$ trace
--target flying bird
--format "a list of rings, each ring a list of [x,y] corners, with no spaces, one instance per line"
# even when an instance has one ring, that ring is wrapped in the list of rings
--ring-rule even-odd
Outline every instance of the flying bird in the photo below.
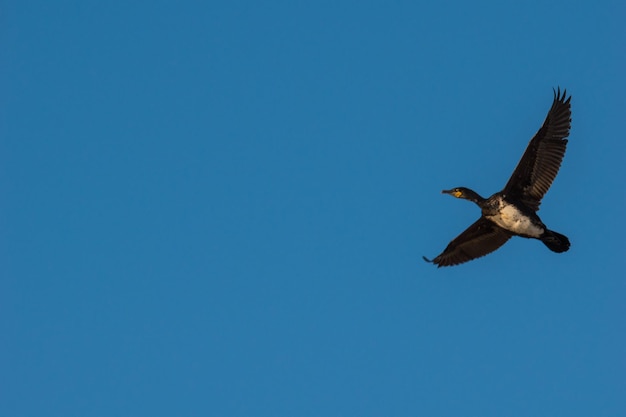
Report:
[[[539,209],[543,197],[550,187],[558,172],[566,150],[571,123],[571,96],[566,98],[566,89],[561,95],[560,88],[555,91],[552,105],[542,126],[531,140],[518,164],[503,190],[485,199],[471,189],[460,187],[441,191],[454,197],[472,201],[481,208],[481,217],[458,236],[450,242],[443,252],[432,260],[424,257],[424,260],[435,264],[439,267],[457,265],[486,255],[496,250],[504,244],[513,236],[538,239],[552,251],[559,253],[567,251],[571,244],[566,236],[548,229],[536,213]]]

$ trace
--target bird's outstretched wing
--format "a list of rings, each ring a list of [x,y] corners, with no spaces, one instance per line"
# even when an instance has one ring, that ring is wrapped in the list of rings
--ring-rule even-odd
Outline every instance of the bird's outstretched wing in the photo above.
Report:
[[[503,193],[508,197],[519,200],[534,210],[538,210],[541,200],[550,187],[557,174],[566,150],[567,140],[571,124],[571,107],[570,103],[571,97],[566,98],[566,89],[562,95],[559,88],[554,94],[554,101],[542,126],[532,139],[508,182],[504,188]]]
[[[507,242],[512,235],[508,232],[483,217],[481,217],[457,237],[451,241],[442,253],[432,260],[423,257],[427,261],[435,264],[439,267],[457,265],[486,255],[494,251]]]

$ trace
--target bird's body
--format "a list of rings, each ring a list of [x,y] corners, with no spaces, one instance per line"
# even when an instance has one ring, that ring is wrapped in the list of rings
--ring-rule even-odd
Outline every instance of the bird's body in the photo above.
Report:
[[[525,152],[504,189],[485,199],[472,190],[462,187],[442,191],[455,197],[469,200],[481,207],[481,216],[478,220],[451,242],[442,253],[432,260],[424,259],[441,267],[459,264],[483,256],[496,250],[513,236],[538,239],[554,252],[564,252],[569,249],[570,243],[567,237],[548,229],[536,213],[539,209],[541,201],[557,174],[565,152],[571,121],[570,97],[566,99],[566,91],[561,95],[559,89],[555,94],[553,104],[543,125],[530,142]]]
[[[500,227],[517,235],[532,238],[539,238],[545,231],[545,227],[538,217],[533,213],[523,213],[519,206],[509,203],[500,198],[498,202],[498,213],[485,217]]]
[[[483,216],[500,227],[511,232],[516,235],[531,238],[539,238],[544,232],[546,228],[539,218],[536,213],[528,209],[521,203],[508,201],[499,193],[492,195],[486,202],[485,208],[481,208]]]

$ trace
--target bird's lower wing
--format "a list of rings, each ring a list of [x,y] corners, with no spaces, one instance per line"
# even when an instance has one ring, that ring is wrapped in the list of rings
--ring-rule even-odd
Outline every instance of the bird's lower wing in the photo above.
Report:
[[[497,226],[492,222],[482,217],[449,243],[449,244],[443,252],[435,258],[431,260],[424,258],[426,260],[435,264],[439,267],[457,265],[486,255],[494,251],[507,242],[512,235],[505,230]]]

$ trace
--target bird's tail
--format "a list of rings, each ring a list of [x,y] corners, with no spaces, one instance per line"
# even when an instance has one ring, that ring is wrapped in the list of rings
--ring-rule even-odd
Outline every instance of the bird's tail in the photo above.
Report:
[[[565,236],[556,232],[547,229],[539,239],[552,251],[559,253],[565,252],[569,249],[570,245],[569,239]]]

